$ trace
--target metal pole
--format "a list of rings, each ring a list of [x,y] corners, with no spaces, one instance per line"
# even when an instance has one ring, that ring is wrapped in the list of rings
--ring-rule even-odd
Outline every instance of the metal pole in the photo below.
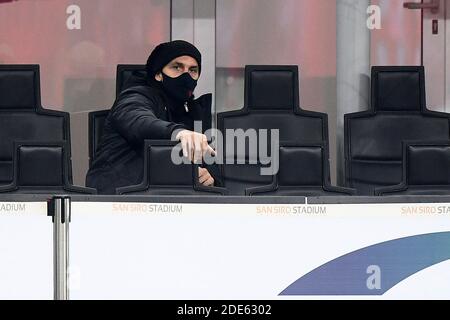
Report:
[[[71,202],[69,197],[65,196],[57,196],[52,199],[54,212],[53,215],[54,254],[54,300],[68,300],[69,298],[68,276],[69,256],[69,227],[71,208]]]
[[[337,32],[337,114],[337,180],[339,185],[345,185],[344,140],[344,114],[368,109],[369,105],[370,73],[370,44],[371,36],[369,28],[367,26],[367,9],[370,4],[370,0],[337,0],[336,4]]]

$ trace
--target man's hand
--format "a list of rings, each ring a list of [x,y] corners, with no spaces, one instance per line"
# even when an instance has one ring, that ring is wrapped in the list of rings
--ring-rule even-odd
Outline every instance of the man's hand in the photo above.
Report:
[[[208,145],[207,137],[203,134],[192,131],[186,130],[182,130],[176,135],[176,139],[181,142],[183,152],[183,156],[186,157],[195,163],[201,163],[203,158],[206,153],[213,155],[215,155],[215,151]]]
[[[211,175],[207,169],[199,167],[199,183],[203,185],[204,186],[213,186],[215,181],[214,182],[214,178]]]

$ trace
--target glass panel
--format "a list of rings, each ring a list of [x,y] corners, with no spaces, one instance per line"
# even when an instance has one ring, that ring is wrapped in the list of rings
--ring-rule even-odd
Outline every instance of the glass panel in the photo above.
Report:
[[[217,0],[217,112],[236,109],[243,105],[243,69],[246,64],[298,64],[300,68],[301,94],[302,106],[320,111],[326,111],[334,104],[336,95],[335,87],[336,67],[336,1],[322,0],[284,0],[280,2],[268,0]],[[421,17],[420,10],[408,10],[403,7],[404,0],[372,0],[372,4],[380,6],[382,29],[371,31],[371,65],[421,65]]]
[[[326,111],[333,106],[336,98],[335,78],[336,74],[336,1],[322,0],[285,0],[281,2],[268,0],[218,0],[217,5],[217,95],[216,106],[218,112],[240,108],[243,104],[243,67],[248,64],[292,64],[299,65],[300,71],[300,82],[301,104],[304,108],[322,111]]]
[[[404,8],[403,4],[407,0],[372,0],[372,4],[379,6],[381,10],[381,29],[371,31],[371,65],[421,65],[421,34],[422,30],[421,21],[421,10],[409,10]],[[410,2],[421,2],[419,1],[407,1]]]
[[[33,63],[41,65],[42,105],[73,112],[101,108],[110,107],[115,97],[115,71],[117,63],[145,63],[149,53],[157,43],[170,39],[170,0],[78,0],[74,8],[74,1],[64,0],[20,0],[0,4],[0,63]]]
[[[450,80],[450,61],[448,58],[450,53],[448,44],[450,37],[450,25],[449,21],[450,13],[450,2],[446,0],[438,0],[439,8],[436,12],[429,10],[425,10],[423,16],[423,64],[426,71],[427,105],[428,109],[443,112],[450,112],[450,87],[448,84]]]
[[[42,103],[45,108],[67,111],[71,113],[72,145],[74,182],[83,186],[88,165],[88,136],[87,113],[92,110],[109,109],[115,100],[116,65],[120,63],[144,64],[151,50],[159,43],[170,39],[170,0],[79,0],[75,2],[67,0],[19,0],[15,1],[0,1],[0,64],[22,64],[27,63],[40,64]]]

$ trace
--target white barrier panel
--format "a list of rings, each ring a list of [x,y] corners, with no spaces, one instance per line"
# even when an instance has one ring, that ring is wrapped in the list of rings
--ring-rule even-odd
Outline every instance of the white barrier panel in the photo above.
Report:
[[[51,218],[47,216],[47,202],[0,202],[0,299],[53,299],[53,238]]]
[[[102,203],[73,202],[70,245],[70,299],[308,299],[312,298],[407,299],[450,299],[450,240],[450,204],[359,204],[335,205],[205,204]]]

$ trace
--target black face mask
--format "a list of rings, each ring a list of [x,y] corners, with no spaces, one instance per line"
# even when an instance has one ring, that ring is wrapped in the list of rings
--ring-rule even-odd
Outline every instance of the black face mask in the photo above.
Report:
[[[194,80],[187,72],[175,78],[170,77],[163,73],[162,87],[167,94],[176,100],[183,103],[189,100],[192,96],[195,88],[197,84],[197,80]]]

